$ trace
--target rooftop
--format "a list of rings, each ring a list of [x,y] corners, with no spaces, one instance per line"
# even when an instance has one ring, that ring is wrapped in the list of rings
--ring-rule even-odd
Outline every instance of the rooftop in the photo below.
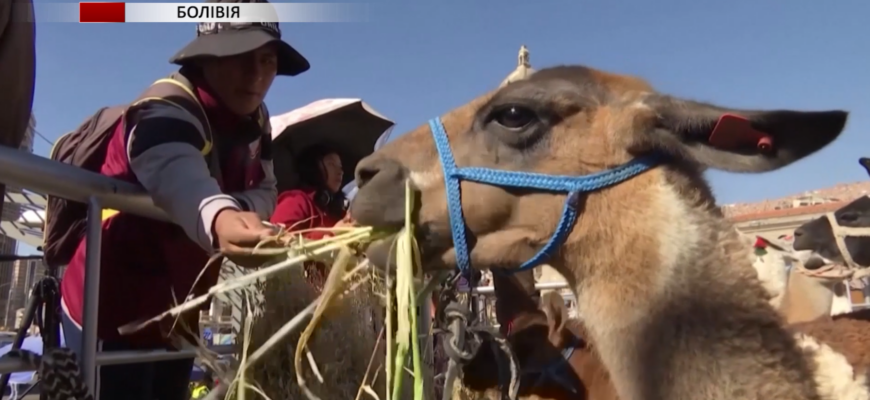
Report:
[[[776,199],[772,199],[751,203],[739,203],[724,205],[722,207],[723,214],[735,222],[739,222],[824,212],[833,211],[837,209],[859,197],[870,194],[870,182],[858,182],[846,184],[839,184],[832,187],[809,191],[798,194]]]

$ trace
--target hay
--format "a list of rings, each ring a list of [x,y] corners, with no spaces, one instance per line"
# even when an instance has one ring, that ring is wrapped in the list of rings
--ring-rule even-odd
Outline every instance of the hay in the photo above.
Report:
[[[356,290],[331,304],[325,318],[321,321],[308,345],[324,383],[320,382],[307,363],[303,363],[303,374],[311,390],[323,399],[354,399],[360,387],[384,320],[381,301],[378,295],[364,286],[363,290]],[[257,349],[287,322],[314,301],[320,294],[306,281],[302,270],[296,268],[283,271],[267,280],[263,288],[263,301],[259,315],[254,317],[250,337],[251,348]],[[266,395],[273,399],[306,399],[295,380],[296,371],[293,364],[294,355],[301,332],[294,332],[283,339],[252,367],[246,379],[257,383]],[[382,343],[374,355],[373,368],[384,365],[385,348]],[[383,400],[385,386],[382,372],[377,375],[379,383],[371,385]]]
[[[484,391],[478,391],[467,387],[462,384],[461,379],[457,379],[454,384],[451,398],[454,400],[501,400],[503,399],[501,391],[496,388],[491,388]],[[528,396],[519,396],[517,400],[546,400],[534,395]]]
[[[458,379],[454,385],[452,397],[453,400],[503,400],[502,394],[499,390],[494,388],[483,391],[477,391],[463,386]],[[552,400],[550,397],[542,397],[538,395],[530,394],[532,395],[518,396],[517,400]]]
[[[350,249],[345,247],[335,252],[327,253],[310,259],[332,264],[322,292],[318,290],[306,280],[301,268],[286,269],[257,284],[256,303],[257,310],[251,312],[252,327],[245,337],[237,338],[237,342],[255,350],[241,368],[246,372],[236,380],[249,383],[262,393],[255,396],[255,390],[234,394],[240,400],[243,395],[248,398],[295,399],[325,399],[386,398],[386,343],[380,339],[385,323],[383,303],[387,289],[374,275],[368,264],[352,257]],[[288,321],[298,318],[300,312],[313,315],[304,331],[287,334]],[[412,394],[410,384],[403,384],[398,398],[405,399]]]
[[[409,223],[402,238],[402,258],[397,261],[403,271],[391,288],[401,287],[399,302],[376,277],[368,263],[360,260],[360,247],[378,237],[371,227],[320,229],[332,232],[335,236],[319,240],[304,240],[300,231],[289,233],[282,227],[275,237],[266,240],[251,251],[265,260],[261,268],[233,276],[210,288],[207,294],[194,297],[189,294],[182,303],[153,318],[128,324],[118,329],[123,333],[134,332],[144,327],[198,308],[215,296],[244,298],[244,328],[236,337],[238,362],[233,371],[218,371],[223,383],[208,398],[219,399],[218,392],[225,393],[227,399],[318,399],[333,400],[371,398],[379,400],[388,399],[388,367],[395,362],[397,372],[392,400],[410,399],[415,394],[412,385],[416,382],[416,399],[423,400],[423,380],[431,381],[432,372],[421,367],[414,312],[416,300],[413,272],[415,246]],[[305,279],[301,264],[313,261],[332,265],[321,294]],[[379,340],[382,331],[390,331],[383,299],[400,315],[397,359],[389,357],[396,349],[389,339]],[[409,369],[401,354],[409,348],[413,354],[411,379],[402,379]],[[198,354],[210,364],[215,364],[216,357],[201,345]],[[298,329],[306,320],[310,320],[304,331]]]

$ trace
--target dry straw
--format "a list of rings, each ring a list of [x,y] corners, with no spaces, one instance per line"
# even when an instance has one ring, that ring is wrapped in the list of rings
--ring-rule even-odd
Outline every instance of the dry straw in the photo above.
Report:
[[[122,327],[120,333],[130,333],[162,320],[198,310],[214,296],[231,292],[244,293],[246,310],[243,329],[237,338],[236,364],[229,370],[222,370],[215,355],[200,344],[198,354],[205,364],[215,369],[222,382],[208,397],[244,400],[326,399],[424,400],[433,388],[423,386],[425,381],[431,382],[432,371],[423,364],[417,325],[417,302],[427,298],[434,284],[417,291],[421,280],[419,257],[410,217],[413,193],[406,183],[406,222],[394,245],[397,268],[395,278],[373,267],[361,255],[365,245],[385,236],[369,227],[339,227],[327,229],[333,236],[318,240],[302,239],[302,231],[288,232],[284,229],[252,250],[252,254],[266,257],[267,261],[259,268],[219,283],[202,296],[188,296],[185,301],[160,315]],[[309,261],[331,265],[323,290],[319,293],[306,280],[301,266]]]

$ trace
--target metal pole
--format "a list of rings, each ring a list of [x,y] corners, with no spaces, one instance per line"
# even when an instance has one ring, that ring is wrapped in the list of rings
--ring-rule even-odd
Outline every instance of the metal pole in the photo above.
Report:
[[[198,353],[198,349],[192,348],[185,348],[176,351],[154,350],[143,350],[99,352],[96,358],[96,364],[100,366],[109,365],[113,365],[143,363],[193,358],[197,357]],[[209,346],[209,350],[217,354],[233,354],[235,347],[230,345]]]
[[[198,350],[190,348],[185,348],[177,351],[157,350],[141,350],[119,351],[99,352],[95,359],[96,365],[114,365],[173,360],[196,357]],[[15,372],[31,371],[35,369],[23,360],[18,358],[0,357],[0,373],[7,374]],[[221,345],[208,348],[219,355],[229,355],[234,353],[235,348],[231,345]]]
[[[567,282],[546,282],[544,283],[539,283],[535,285],[535,288],[539,290],[544,289],[562,289],[569,288]],[[466,289],[459,290],[460,292],[465,293],[471,292],[477,294],[487,294],[494,293],[494,286],[484,286],[480,287],[477,287],[470,290]]]
[[[0,201],[0,216],[2,216],[2,212],[4,207],[6,195],[6,186],[4,183],[0,183],[0,199],[2,199],[2,201]]]
[[[99,399],[99,393],[96,393],[96,386],[97,372],[95,363],[97,350],[97,329],[100,276],[101,241],[102,235],[101,219],[102,209],[99,199],[93,195],[88,201],[88,214],[86,234],[86,239],[84,301],[82,328],[82,341],[79,353],[81,360],[85,383],[95,399]]]
[[[10,186],[22,187],[37,192],[87,204],[90,197],[94,196],[100,199],[102,207],[113,209],[159,220],[168,221],[167,214],[154,205],[150,196],[140,187],[131,183],[107,177],[103,175],[11,148],[0,146],[0,182]]]

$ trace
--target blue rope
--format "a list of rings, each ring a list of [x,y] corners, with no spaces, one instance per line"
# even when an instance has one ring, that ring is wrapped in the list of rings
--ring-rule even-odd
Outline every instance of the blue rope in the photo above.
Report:
[[[457,268],[466,275],[471,269],[471,263],[466,234],[466,226],[462,209],[460,182],[463,180],[509,188],[536,189],[543,191],[568,193],[559,222],[552,236],[537,254],[517,268],[508,271],[514,272],[527,270],[543,263],[564,244],[578,217],[577,205],[581,194],[595,191],[622,182],[654,167],[657,163],[657,157],[646,157],[635,159],[618,167],[592,174],[579,176],[552,175],[528,172],[506,171],[487,168],[471,167],[459,168],[456,164],[450,146],[446,131],[440,118],[433,118],[429,123],[443,169],[452,237],[456,256]]]

